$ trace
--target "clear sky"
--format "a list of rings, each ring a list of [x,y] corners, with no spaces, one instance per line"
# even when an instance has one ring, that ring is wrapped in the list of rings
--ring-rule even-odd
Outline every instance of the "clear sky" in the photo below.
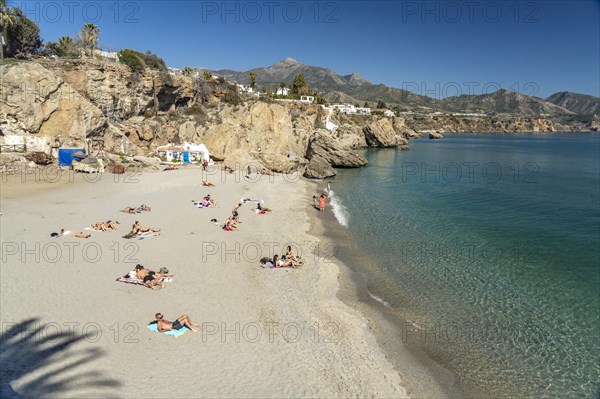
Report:
[[[9,5],[18,6],[40,25],[42,38],[49,42],[63,35],[75,35],[85,22],[95,23],[101,29],[100,46],[109,49],[132,48],[141,51],[150,50],[164,59],[169,66],[180,67],[186,66],[243,70],[272,65],[286,57],[292,57],[306,64],[330,68],[340,74],[358,72],[373,83],[380,83],[439,98],[457,94],[482,94],[503,87],[526,94],[544,97],[558,91],[570,91],[600,96],[600,0],[493,1],[479,0],[453,1],[292,1],[275,0],[230,2],[218,1],[165,1],[161,0],[127,1],[90,1],[78,0],[34,1],[9,0]]]

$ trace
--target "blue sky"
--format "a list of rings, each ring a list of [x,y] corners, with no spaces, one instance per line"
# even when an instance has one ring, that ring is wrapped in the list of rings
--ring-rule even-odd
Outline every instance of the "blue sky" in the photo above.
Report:
[[[271,65],[289,56],[306,64],[327,67],[342,75],[357,71],[373,83],[382,83],[438,98],[458,94],[482,94],[503,87],[526,94],[544,97],[558,91],[570,91],[600,96],[600,0],[540,1],[484,0],[450,1],[291,1],[276,0],[237,2],[209,1],[115,1],[88,1],[80,0],[36,1],[9,0],[9,5],[21,7],[29,17],[39,23],[43,40],[52,41],[63,35],[75,35],[85,22],[94,22],[101,29],[100,46],[111,49],[132,48],[141,51],[150,50],[163,58],[169,66],[181,67],[188,66],[242,70]]]

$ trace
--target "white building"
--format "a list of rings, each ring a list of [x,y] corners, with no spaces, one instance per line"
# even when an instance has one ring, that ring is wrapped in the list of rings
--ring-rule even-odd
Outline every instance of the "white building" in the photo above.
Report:
[[[307,103],[313,103],[315,99],[314,96],[301,96],[300,98],[300,102]]]
[[[394,112],[390,110],[385,110],[384,112],[384,116],[389,117],[394,117],[396,116]]]
[[[289,89],[286,87],[281,88],[281,87],[277,89],[276,94],[276,95],[287,96],[289,92]]]
[[[195,163],[199,162],[210,161],[209,152],[204,144],[191,144],[186,142],[182,145],[178,145],[170,144],[158,147],[157,152],[158,156],[164,157],[167,162],[171,162],[175,161],[185,163]]]
[[[357,107],[351,104],[333,104],[330,108],[339,113],[343,113],[349,115],[371,115],[371,109],[366,107]]]
[[[94,55],[95,55],[102,58],[107,59],[114,61],[119,62],[118,52],[114,52],[104,51],[97,49],[94,50]]]

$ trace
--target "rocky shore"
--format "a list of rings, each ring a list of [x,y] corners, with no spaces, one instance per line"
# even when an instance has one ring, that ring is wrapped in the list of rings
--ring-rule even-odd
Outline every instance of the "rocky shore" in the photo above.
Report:
[[[0,144],[5,144],[9,137],[21,136],[27,150],[52,154],[52,147],[80,147],[90,138],[97,151],[101,146],[109,161],[117,161],[134,156],[153,156],[157,147],[165,144],[189,142],[204,143],[214,159],[233,167],[254,162],[273,171],[286,173],[298,171],[311,178],[322,178],[335,175],[335,168],[362,167],[368,162],[353,150],[368,147],[398,147],[408,151],[408,140],[419,137],[425,132],[530,132],[585,131],[598,129],[598,122],[554,120],[546,118],[489,116],[475,117],[404,115],[396,117],[332,115],[331,121],[339,127],[334,131],[325,129],[328,113],[318,105],[276,101],[265,98],[243,97],[224,79],[205,80],[148,70],[143,73],[134,73],[126,66],[118,63],[88,59],[78,60],[59,60],[41,59],[34,62],[11,62],[0,65],[0,130]],[[33,166],[19,154],[7,154],[4,150],[0,156],[0,167],[26,163]]]

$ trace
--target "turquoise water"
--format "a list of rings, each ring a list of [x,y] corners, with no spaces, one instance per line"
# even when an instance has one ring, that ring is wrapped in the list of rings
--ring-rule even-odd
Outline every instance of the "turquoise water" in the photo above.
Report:
[[[340,171],[333,184],[335,214],[347,230],[351,247],[358,256],[354,266],[367,278],[369,293],[416,325],[411,339],[460,377],[461,384],[474,395],[490,397],[596,398],[600,393],[600,134],[555,134],[551,135],[448,135],[444,140],[415,140],[408,152],[390,149],[364,151],[370,163],[367,168]]]

